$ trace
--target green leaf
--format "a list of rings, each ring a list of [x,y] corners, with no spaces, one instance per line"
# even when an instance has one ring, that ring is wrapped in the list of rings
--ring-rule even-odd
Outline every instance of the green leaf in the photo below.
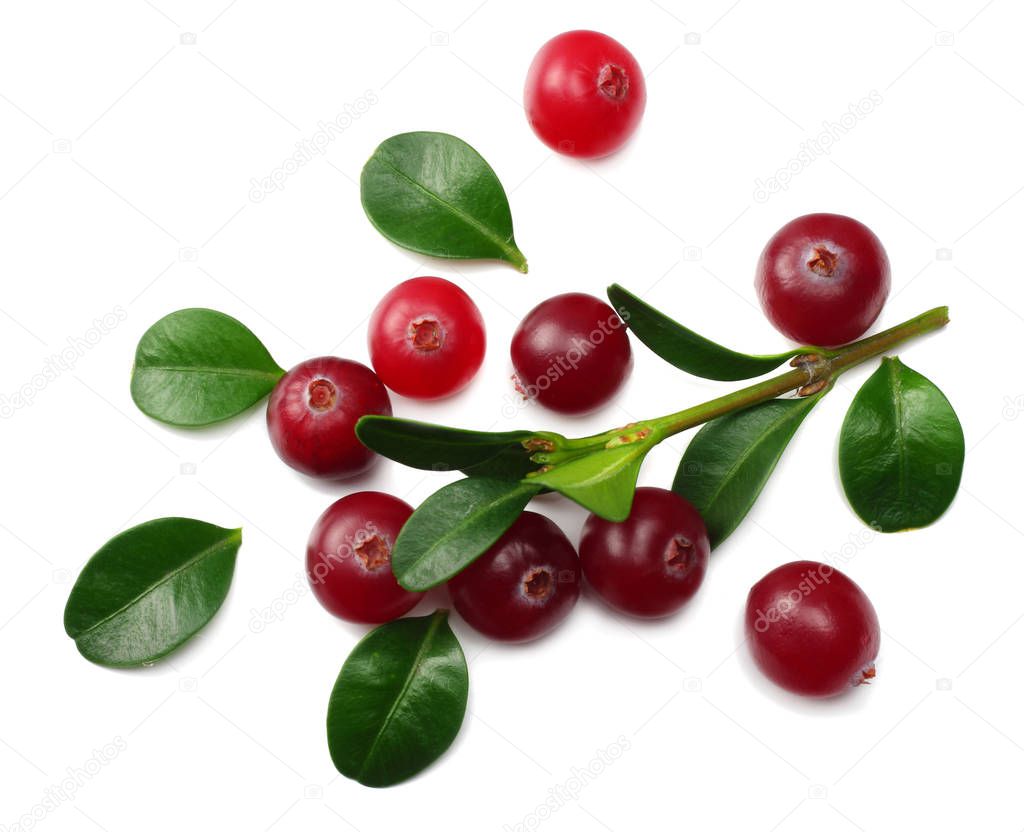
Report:
[[[717,344],[679,324],[615,283],[607,289],[609,299],[634,335],[657,355],[674,366],[693,375],[714,380],[731,381],[751,378],[765,374],[794,356],[811,352],[832,355],[830,351],[805,347],[774,355],[749,355],[733,351]]]
[[[275,363],[265,347],[249,329],[232,317],[210,309],[192,308],[171,313],[157,322],[143,334],[136,351],[131,383],[131,396],[142,413],[163,422],[180,426],[199,426],[218,422],[241,413],[268,394],[285,371]]]
[[[111,539],[87,562],[72,589],[64,614],[64,628],[85,658],[97,664],[113,667],[133,667],[153,662],[175,650],[208,623],[224,601],[232,579],[236,557],[241,541],[241,529],[227,529],[189,518],[161,518],[130,528]]]
[[[804,398],[771,400],[756,406],[720,417],[706,424],[694,435],[684,453],[673,484],[673,490],[694,505],[704,519],[712,547],[719,545],[734,531],[753,505],[799,426],[825,392]]]
[[[331,694],[327,716],[327,740],[332,760],[339,773],[369,787],[393,786],[417,774],[441,756],[453,742],[463,722],[468,696],[468,669],[464,654],[448,623],[446,610],[439,610],[430,616],[400,619],[375,628],[358,643],[344,663]]]
[[[409,591],[425,591],[450,579],[490,548],[517,519],[533,496],[541,490],[540,485],[488,478],[467,478],[447,485],[427,498],[405,523],[395,543],[392,555],[392,569],[399,583]]]
[[[443,471],[461,470],[474,476],[519,480],[538,465],[530,461],[530,454],[521,443],[533,435],[528,431],[484,432],[464,430],[410,420],[374,415],[362,417],[356,425],[356,434],[363,444],[378,453],[407,466],[424,470]]]
[[[399,246],[428,255],[453,259],[497,259],[506,261],[525,273],[527,269],[526,259],[515,244],[510,208],[504,191],[494,171],[473,148],[457,137],[438,132],[412,132],[393,136],[379,145],[363,168],[360,182],[362,203],[367,216],[380,233]]]
[[[878,370],[869,377],[853,399],[842,426],[839,445],[839,471],[844,490],[853,509],[864,522],[882,532],[892,532],[927,526],[939,518],[952,502],[959,487],[965,455],[963,431],[956,414],[944,394],[928,379],[901,363],[898,358],[884,358]]]
[[[639,441],[593,452],[572,460],[558,463],[550,470],[530,477],[527,481],[556,491],[573,500],[586,509],[611,522],[624,522],[629,516],[639,471],[645,456],[652,446],[651,442]]]

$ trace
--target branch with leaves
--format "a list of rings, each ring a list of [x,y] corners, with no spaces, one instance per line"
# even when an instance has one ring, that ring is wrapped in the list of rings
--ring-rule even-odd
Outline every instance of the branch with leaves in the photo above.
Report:
[[[618,522],[628,518],[639,472],[648,451],[669,437],[703,424],[685,451],[672,487],[703,515],[713,547],[725,540],[750,510],[804,418],[845,372],[949,323],[947,307],[937,307],[896,326],[837,349],[804,347],[773,355],[748,355],[727,349],[682,326],[616,284],[608,289],[609,298],[636,337],[660,357],[687,373],[712,380],[733,381],[761,376],[789,361],[788,371],[683,410],[579,439],[547,431],[478,432],[383,416],[365,416],[356,427],[360,440],[374,451],[411,467],[436,471],[461,471],[466,477],[439,489],[415,511],[395,543],[391,566],[401,586],[421,592],[449,580],[486,551],[513,523],[532,498],[544,491],[558,492],[605,519]],[[839,469],[850,505],[866,523],[887,532],[928,525],[944,512],[957,492],[964,459],[964,435],[952,406],[935,385],[894,358],[886,358],[857,394],[847,414],[840,436]]]

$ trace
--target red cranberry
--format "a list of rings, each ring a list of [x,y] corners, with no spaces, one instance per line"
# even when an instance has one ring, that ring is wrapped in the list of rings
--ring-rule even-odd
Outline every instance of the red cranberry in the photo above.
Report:
[[[296,366],[282,377],[273,390],[268,403],[267,422],[270,438],[276,452],[286,464],[308,475],[335,479],[353,476],[366,471],[377,457],[357,439],[353,428],[360,417],[367,414],[392,415],[391,403],[385,387],[370,369],[356,362],[334,357],[323,357],[308,360]]]
[[[802,216],[786,224],[771,238],[760,256],[755,283],[764,311],[775,327],[789,338],[802,344],[829,347],[846,343],[860,337],[876,320],[888,295],[890,286],[890,266],[885,250],[876,235],[862,223],[843,215],[820,213]]]
[[[391,570],[391,553],[394,542],[413,509],[402,500],[382,492],[366,491],[351,494],[333,503],[317,520],[308,540],[306,568],[312,591],[323,606],[334,615],[352,622],[374,624],[384,623],[405,614],[417,604],[423,594],[407,591],[399,585]]]
[[[703,581],[710,555],[709,540],[703,519],[692,505],[674,492],[658,488],[642,487],[637,489],[629,518],[618,524],[591,514],[585,523],[580,544],[580,558],[586,580],[604,601],[617,610],[635,616],[650,618],[666,616],[676,611],[693,596]]]
[[[555,151],[571,156],[589,158],[605,156],[615,151],[627,141],[639,124],[645,108],[646,93],[643,75],[633,55],[619,42],[599,32],[576,30],[558,35],[547,42],[536,55],[529,69],[525,85],[524,104],[530,125],[541,140]]]
[[[534,639],[550,631],[567,616],[577,601],[580,591],[580,570],[578,557],[572,545],[557,525],[542,515],[526,511],[491,548],[448,583],[454,607],[469,624],[482,633],[497,640],[519,642]]]
[[[755,662],[766,675],[781,687],[798,694],[817,697],[833,696],[873,678],[875,674],[874,664],[880,645],[879,622],[870,600],[853,581],[829,565],[811,561],[796,561],[772,570],[750,590],[746,608],[746,630]]]
[[[526,316],[515,331],[511,346],[511,358],[517,374],[517,388],[524,396],[535,399],[545,406],[562,413],[581,414],[592,411],[608,402],[627,378],[632,368],[632,354],[625,326],[614,310],[600,299],[587,294],[571,293],[553,297],[541,303]]]
[[[417,277],[401,283],[384,296],[372,314],[369,325],[369,350],[374,369],[388,387],[401,395],[419,399],[435,399],[450,395],[464,388],[478,371],[484,358],[486,341],[483,321],[477,306],[461,288],[439,277]]]

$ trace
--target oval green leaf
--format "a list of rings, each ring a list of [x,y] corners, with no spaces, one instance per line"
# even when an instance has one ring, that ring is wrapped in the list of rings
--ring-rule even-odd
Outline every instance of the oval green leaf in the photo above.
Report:
[[[454,136],[435,132],[412,132],[393,136],[378,146],[363,168],[360,185],[363,208],[372,224],[393,243],[419,253],[451,259],[496,259],[506,261],[525,274],[528,263],[514,241],[511,213],[505,192],[491,167],[471,146]]]
[[[629,517],[639,471],[645,456],[652,446],[649,442],[642,441],[595,451],[577,459],[559,463],[546,472],[530,476],[526,482],[544,486],[567,497],[589,511],[611,522],[623,522]]]
[[[958,417],[944,394],[928,379],[906,366],[897,358],[884,358],[880,367],[866,381],[853,399],[842,426],[839,445],[839,471],[844,490],[853,509],[864,522],[881,532],[894,532],[927,526],[940,517],[952,502],[959,487],[965,455],[964,435]]]
[[[720,545],[736,528],[752,507],[800,424],[824,393],[803,398],[772,400],[719,418],[705,424],[690,441],[679,465],[672,489],[693,504],[705,521],[712,547]]]
[[[87,562],[72,589],[64,614],[64,628],[85,658],[97,664],[112,667],[133,667],[151,663],[175,650],[208,623],[223,603],[230,585],[241,540],[241,529],[227,529],[189,518],[162,518],[135,526],[112,538]]]
[[[461,470],[474,476],[517,480],[538,466],[530,460],[530,454],[521,443],[533,435],[529,431],[483,432],[464,430],[405,419],[373,415],[362,417],[357,424],[356,433],[361,442],[375,452],[410,467],[426,470],[443,471]]]
[[[468,669],[464,654],[448,623],[446,610],[439,610],[430,616],[400,619],[375,628],[358,643],[344,663],[331,694],[327,716],[327,739],[332,760],[339,773],[364,785],[374,787],[392,786],[417,774],[441,756],[453,742],[463,722],[468,696]]]
[[[284,373],[257,337],[238,320],[211,309],[191,308],[171,313],[157,322],[144,333],[137,347],[131,382],[131,396],[140,410],[154,419],[177,426],[201,426],[221,421],[241,413],[267,395]]]
[[[456,481],[440,489],[425,500],[407,520],[395,542],[392,557],[392,569],[399,583],[409,591],[425,591],[450,579],[487,550],[516,520],[529,502],[541,489],[540,485],[499,479],[474,477]]]
[[[719,345],[681,325],[615,283],[606,290],[610,301],[636,337],[657,355],[677,368],[693,375],[713,380],[728,381],[747,379],[762,375],[777,367],[792,357],[812,351],[831,356],[831,351],[805,347],[774,355],[751,355],[740,353]]]

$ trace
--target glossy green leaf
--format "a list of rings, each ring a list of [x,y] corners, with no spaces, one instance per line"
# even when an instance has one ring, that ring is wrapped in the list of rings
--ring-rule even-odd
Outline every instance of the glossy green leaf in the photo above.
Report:
[[[369,787],[393,786],[417,774],[441,756],[453,742],[463,722],[468,696],[468,669],[464,654],[448,623],[446,610],[439,610],[430,616],[400,619],[375,628],[358,643],[344,663],[331,694],[327,716],[327,740],[332,761],[340,773]]]
[[[140,410],[154,419],[178,426],[201,426],[221,421],[241,413],[267,395],[284,373],[255,335],[238,320],[211,309],[191,308],[171,313],[157,322],[144,333],[137,347],[131,382],[131,396]]]
[[[72,589],[64,613],[64,628],[85,658],[97,664],[114,667],[131,667],[151,663],[176,649],[207,624],[223,603],[232,579],[236,557],[241,541],[241,529],[227,529],[189,518],[162,518],[135,526],[110,539],[86,564]]]
[[[528,431],[484,432],[464,430],[410,420],[381,416],[363,416],[357,424],[356,433],[363,444],[378,453],[407,466],[424,470],[443,471],[461,470],[475,476],[518,480],[537,467],[521,443],[533,435]]]
[[[477,151],[457,137],[438,132],[412,132],[393,136],[379,145],[363,168],[360,185],[363,207],[369,219],[381,233],[395,244],[420,253],[452,259],[495,259],[507,261],[525,274],[528,264],[514,241],[511,213],[506,195],[495,173]]]
[[[640,467],[652,444],[645,442],[636,442],[608,449],[596,451],[574,460],[558,463],[549,471],[529,477],[528,482],[542,485],[571,499],[586,509],[609,521],[622,523],[629,515]]]
[[[964,435],[958,417],[944,394],[930,381],[895,358],[884,358],[878,370],[869,377],[854,398],[843,423],[839,446],[839,472],[846,495],[853,509],[864,522],[882,532],[892,532],[927,526],[939,518],[952,502],[959,487],[965,455]]]
[[[765,374],[795,356],[810,351],[807,347],[771,355],[750,355],[736,352],[709,340],[676,322],[615,283],[606,291],[611,302],[636,337],[657,355],[674,366],[693,375],[714,380],[731,381],[751,378]],[[815,352],[831,353],[813,348]]]
[[[732,413],[707,423],[692,438],[682,458],[673,485],[673,490],[693,504],[705,521],[712,547],[719,545],[734,531],[753,505],[799,426],[824,393],[804,398],[771,400],[747,409]]]
[[[473,477],[457,481],[442,488],[426,499],[408,519],[395,542],[392,558],[392,569],[399,583],[410,591],[424,591],[450,579],[487,550],[517,519],[533,496],[541,490],[540,485],[497,479]]]

